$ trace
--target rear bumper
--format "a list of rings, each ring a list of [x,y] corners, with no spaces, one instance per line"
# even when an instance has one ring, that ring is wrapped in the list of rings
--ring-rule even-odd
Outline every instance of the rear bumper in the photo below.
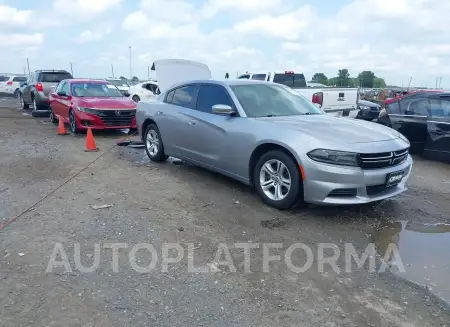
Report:
[[[39,108],[39,110],[47,110],[50,108],[49,103],[49,98],[44,93],[40,92],[36,92],[34,95],[35,100],[37,105],[44,108]],[[36,108],[35,109],[36,111]]]
[[[133,129],[137,128],[135,116],[118,118],[113,121],[109,120],[105,120],[100,117],[96,115],[82,112],[76,112],[75,117],[77,123],[78,129],[86,129],[89,127],[96,130],[105,130],[109,129],[113,130],[120,129]]]

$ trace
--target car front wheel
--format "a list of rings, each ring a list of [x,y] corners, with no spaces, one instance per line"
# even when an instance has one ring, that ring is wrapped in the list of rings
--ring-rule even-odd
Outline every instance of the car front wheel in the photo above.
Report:
[[[70,129],[73,134],[77,134],[79,131],[78,127],[77,126],[76,119],[75,115],[72,110],[69,113],[69,115]]]
[[[167,160],[168,156],[164,153],[164,148],[161,137],[158,127],[154,124],[150,124],[147,128],[145,134],[145,146],[146,152],[149,158],[153,161],[158,162],[162,162]]]
[[[302,200],[303,194],[303,183],[299,169],[296,162],[287,154],[280,150],[274,150],[263,154],[259,159],[254,170],[254,174],[253,178],[256,190],[265,203],[278,209],[289,209]]]

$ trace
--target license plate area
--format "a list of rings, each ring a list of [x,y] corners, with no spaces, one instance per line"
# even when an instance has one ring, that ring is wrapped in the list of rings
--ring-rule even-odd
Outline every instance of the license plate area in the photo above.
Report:
[[[394,172],[387,174],[386,181],[386,187],[391,187],[396,185],[400,183],[404,176],[404,172],[403,170],[401,171]]]

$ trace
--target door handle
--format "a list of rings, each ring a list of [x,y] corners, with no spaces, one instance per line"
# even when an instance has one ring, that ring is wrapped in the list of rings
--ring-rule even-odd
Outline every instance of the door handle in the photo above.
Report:
[[[161,111],[157,111],[156,113],[157,115],[161,115],[164,113]]]
[[[191,125],[195,125],[196,123],[196,121],[194,120],[189,120],[189,124]]]
[[[437,130],[433,132],[435,133],[433,134],[440,135],[445,135],[445,133],[443,131]]]

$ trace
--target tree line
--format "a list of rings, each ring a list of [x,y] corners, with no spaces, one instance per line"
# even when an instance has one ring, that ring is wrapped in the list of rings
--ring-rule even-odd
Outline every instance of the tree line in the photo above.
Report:
[[[382,88],[387,86],[383,78],[378,77],[371,71],[363,71],[359,73],[357,77],[351,77],[348,69],[340,69],[337,76],[329,78],[323,73],[315,73],[312,78],[312,82],[323,84],[328,86],[347,87],[377,88]]]

